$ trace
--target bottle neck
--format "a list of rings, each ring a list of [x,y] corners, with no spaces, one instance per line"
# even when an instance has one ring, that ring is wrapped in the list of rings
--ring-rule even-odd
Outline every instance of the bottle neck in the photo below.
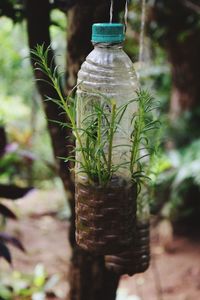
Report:
[[[107,48],[118,49],[122,49],[123,47],[123,43],[93,43],[94,48]]]

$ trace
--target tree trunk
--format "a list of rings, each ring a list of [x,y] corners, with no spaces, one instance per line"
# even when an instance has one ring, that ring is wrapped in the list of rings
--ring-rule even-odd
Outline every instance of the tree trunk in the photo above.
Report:
[[[169,55],[169,59],[171,63],[173,85],[172,90],[171,105],[170,110],[173,118],[179,115],[183,111],[196,109],[200,104],[200,86],[199,82],[200,78],[200,65],[199,61],[200,45],[200,40],[199,38],[200,34],[200,30],[194,30],[184,41],[180,43],[171,39],[168,41],[168,45],[167,50]]]
[[[63,128],[50,120],[54,120],[62,122],[66,122],[66,119],[64,115],[59,113],[61,112],[57,105],[51,101],[44,101],[47,94],[51,98],[56,98],[57,96],[54,89],[49,85],[41,81],[37,81],[37,86],[40,94],[42,98],[45,112],[47,119],[48,127],[50,135],[58,172],[63,182],[65,189],[68,193],[68,196],[73,199],[74,191],[74,184],[71,178],[69,169],[64,161],[57,157],[67,157],[68,152],[68,148],[66,146],[66,137],[71,135],[71,132]],[[37,44],[40,45],[44,44],[47,48],[51,43],[49,31],[50,21],[50,15],[49,17],[50,9],[49,0],[42,0],[39,5],[38,2],[34,0],[26,0],[26,9],[27,25],[29,45],[30,49],[34,49]],[[35,79],[46,79],[43,73],[39,71],[34,71]],[[54,58],[52,49],[49,53],[49,60],[55,65]],[[33,57],[31,61],[34,70],[35,64]]]
[[[64,185],[66,191],[70,191],[70,204],[72,212],[70,235],[70,240],[72,248],[72,256],[70,270],[69,274],[70,288],[69,300],[114,300],[116,296],[116,290],[118,285],[119,277],[112,273],[106,270],[104,262],[104,257],[95,257],[77,247],[75,240],[75,230],[74,187],[73,180],[71,179],[69,170],[62,160],[56,159],[58,167],[58,171]],[[109,9],[110,3],[106,0],[102,1],[92,0],[88,1],[79,0],[68,13],[68,42],[67,63],[66,90],[68,91],[76,84],[77,74],[81,64],[92,48],[90,40],[92,22],[105,22],[109,21]],[[49,25],[50,25],[49,13],[50,11],[49,0],[41,0],[39,6],[36,0],[26,0],[26,8],[29,42],[30,48],[34,48],[38,44],[50,45]],[[48,121],[48,127],[52,142],[55,158],[59,156],[63,157],[67,157],[66,136],[71,134],[54,123]],[[53,102],[44,102],[44,109],[48,120],[52,120],[65,121],[58,108]],[[46,84],[37,81],[38,89],[44,101],[45,95],[56,97],[55,92]],[[114,20],[117,20],[119,11],[123,9],[125,4],[125,0],[116,0],[114,10]],[[42,78],[43,75],[38,71],[34,73],[36,78]],[[54,56],[51,50],[51,58]],[[34,68],[33,60],[32,64]]]
[[[172,76],[172,92],[170,110],[171,115],[173,120],[184,111],[189,110],[195,110],[200,104],[200,86],[199,82],[200,76],[200,63],[199,59],[200,47],[200,30],[197,24],[199,16],[197,12],[194,9],[195,4],[191,1],[180,0],[176,1],[172,0],[168,0],[163,6],[157,0],[153,10],[153,19],[157,22],[159,27],[164,28],[165,32],[161,41],[162,46],[166,49],[171,64]]]

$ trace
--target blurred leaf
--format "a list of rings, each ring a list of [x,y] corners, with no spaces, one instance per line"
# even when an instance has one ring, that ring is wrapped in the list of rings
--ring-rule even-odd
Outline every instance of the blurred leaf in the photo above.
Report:
[[[11,255],[9,250],[7,246],[3,243],[0,241],[0,257],[3,257],[10,265],[12,262]]]
[[[7,139],[5,129],[3,126],[2,127],[0,123],[0,157],[4,154],[7,143]]]
[[[5,242],[7,242],[11,244],[15,247],[24,252],[26,252],[25,249],[20,241],[14,237],[9,235],[9,234],[4,233],[0,233],[0,241]]]
[[[16,221],[17,217],[9,208],[8,208],[3,204],[0,203],[0,214],[1,214],[6,217],[8,218],[15,219]]]
[[[6,286],[0,283],[0,300],[12,300],[12,292],[9,288],[9,287]]]
[[[52,291],[52,290],[57,283],[59,282],[60,278],[58,274],[54,274],[54,275],[50,277],[46,283],[44,288],[46,292],[51,291]]]
[[[32,300],[45,300],[46,297],[44,292],[36,292],[38,293],[34,293],[32,296]]]
[[[11,199],[15,200],[24,197],[30,190],[34,189],[31,187],[24,188],[13,185],[0,184],[0,197],[5,198]]]
[[[39,264],[38,264],[35,269],[34,274],[34,283],[36,286],[37,287],[41,287],[45,284],[46,278],[46,273],[43,265]]]

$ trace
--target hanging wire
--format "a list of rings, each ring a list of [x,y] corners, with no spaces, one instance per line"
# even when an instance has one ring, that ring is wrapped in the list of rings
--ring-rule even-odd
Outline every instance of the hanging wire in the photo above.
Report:
[[[125,33],[127,28],[128,22],[128,8],[129,0],[126,0],[125,7],[124,21],[125,25]]]
[[[124,21],[125,27],[125,31],[126,33],[126,29],[128,24],[128,9],[129,1],[131,0],[126,0],[125,7]],[[114,4],[114,0],[111,0],[110,9],[110,23],[112,23],[113,19],[113,12]]]
[[[112,23],[113,17],[113,12],[114,0],[111,0],[110,9],[110,23]]]
[[[140,38],[139,53],[139,62],[142,62],[144,58],[144,45],[145,31],[146,15],[146,0],[142,0],[142,7],[141,24]]]

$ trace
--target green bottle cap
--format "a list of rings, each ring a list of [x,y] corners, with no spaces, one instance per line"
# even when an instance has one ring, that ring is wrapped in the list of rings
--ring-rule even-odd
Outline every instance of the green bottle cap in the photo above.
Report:
[[[92,42],[97,43],[119,43],[123,42],[125,38],[124,29],[124,25],[119,23],[97,23],[92,25]]]

